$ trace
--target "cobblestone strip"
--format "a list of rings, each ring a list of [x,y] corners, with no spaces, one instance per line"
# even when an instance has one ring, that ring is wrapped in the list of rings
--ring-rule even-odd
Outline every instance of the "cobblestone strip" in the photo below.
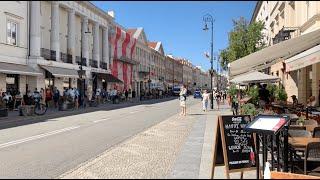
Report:
[[[106,151],[99,156],[60,176],[59,178],[131,178],[164,178],[168,175],[177,155],[181,150],[181,148],[190,132],[194,123],[197,119],[193,116],[182,117],[175,115],[164,121],[133,137],[113,148]],[[190,113],[200,106],[197,104],[190,108]]]

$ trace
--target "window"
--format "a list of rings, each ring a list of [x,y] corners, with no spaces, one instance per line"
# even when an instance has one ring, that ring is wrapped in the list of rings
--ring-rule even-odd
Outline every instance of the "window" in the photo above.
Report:
[[[8,21],[7,24],[7,43],[13,45],[17,45],[17,23],[10,21]]]

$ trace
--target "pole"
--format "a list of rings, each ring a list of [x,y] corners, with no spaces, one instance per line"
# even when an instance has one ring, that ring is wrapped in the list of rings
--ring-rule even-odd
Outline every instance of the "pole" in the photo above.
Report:
[[[213,82],[212,84],[213,78],[213,19],[211,16],[211,32],[212,30],[211,39],[211,61],[210,59],[211,65],[211,74],[210,72],[211,76],[211,88],[212,92],[211,99],[211,109],[213,109]]]

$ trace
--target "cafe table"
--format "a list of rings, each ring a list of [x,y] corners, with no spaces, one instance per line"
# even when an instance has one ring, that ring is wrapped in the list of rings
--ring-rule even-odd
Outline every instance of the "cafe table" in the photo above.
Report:
[[[320,177],[307,175],[297,174],[291,173],[281,172],[271,171],[271,179],[320,179]]]
[[[297,150],[301,150],[305,151],[308,143],[313,142],[320,142],[320,138],[306,137],[289,137],[288,140],[288,142],[291,146],[292,147]]]

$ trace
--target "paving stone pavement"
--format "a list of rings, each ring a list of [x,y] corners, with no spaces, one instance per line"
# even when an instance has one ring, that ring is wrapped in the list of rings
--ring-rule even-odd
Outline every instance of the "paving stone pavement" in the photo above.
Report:
[[[199,119],[195,116],[189,115],[185,117],[177,115],[175,115],[162,122],[110,149],[93,159],[80,165],[74,169],[60,176],[59,178],[126,178],[130,179],[137,178],[165,178],[171,171],[173,164],[181,149],[194,124]],[[197,104],[189,108],[188,113],[195,113],[200,106],[198,102]]]

